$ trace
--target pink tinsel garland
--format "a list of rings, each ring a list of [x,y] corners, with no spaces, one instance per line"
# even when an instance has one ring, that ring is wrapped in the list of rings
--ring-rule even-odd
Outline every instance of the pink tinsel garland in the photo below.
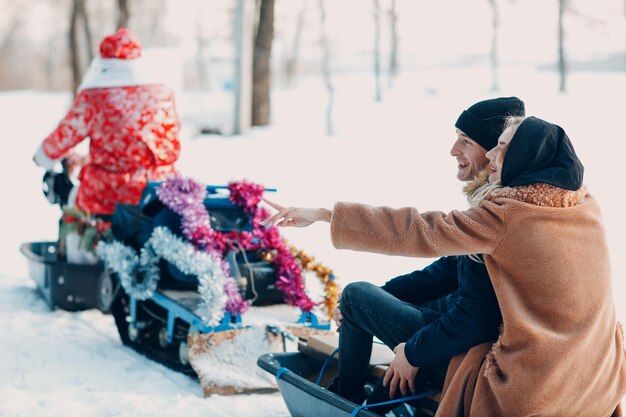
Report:
[[[264,186],[246,181],[234,182],[229,183],[230,201],[244,210],[252,219],[252,231],[233,231],[225,233],[214,230],[211,226],[209,215],[204,204],[206,193],[205,187],[191,179],[176,176],[166,180],[157,191],[158,198],[168,207],[181,216],[182,220],[181,226],[185,238],[201,250],[206,250],[222,258],[230,250],[236,249],[255,250],[262,249],[273,252],[273,262],[276,268],[277,280],[277,288],[285,294],[285,301],[290,305],[298,306],[303,312],[310,312],[316,305],[306,293],[302,276],[302,269],[281,237],[276,226],[262,227],[259,223],[270,214],[257,204],[263,199]],[[250,302],[243,299],[225,261],[221,263],[226,276],[225,291],[228,298],[226,310],[232,314],[242,314],[249,308]]]

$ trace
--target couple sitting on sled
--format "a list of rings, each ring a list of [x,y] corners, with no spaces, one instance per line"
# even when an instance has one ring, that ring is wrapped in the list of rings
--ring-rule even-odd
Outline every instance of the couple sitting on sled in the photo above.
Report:
[[[332,209],[286,208],[268,201],[278,212],[265,221],[283,227],[305,227],[317,221],[329,222],[332,242],[338,248],[415,257],[442,257],[427,268],[394,278],[381,287],[360,281],[345,286],[335,318],[339,329],[339,374],[328,389],[360,405],[367,398],[364,388],[374,335],[396,353],[384,377],[366,400],[373,404],[433,387],[443,390],[437,416],[621,416],[620,400],[626,393],[626,369],[623,331],[615,316],[608,249],[598,203],[583,184],[583,168],[565,131],[558,126],[534,117],[525,118],[524,102],[512,97],[480,101],[462,112],[456,123],[457,139],[450,152],[458,161],[458,180],[469,181],[465,189],[470,209],[448,213],[404,208],[377,207],[338,201]],[[371,409],[383,416],[393,405]]]

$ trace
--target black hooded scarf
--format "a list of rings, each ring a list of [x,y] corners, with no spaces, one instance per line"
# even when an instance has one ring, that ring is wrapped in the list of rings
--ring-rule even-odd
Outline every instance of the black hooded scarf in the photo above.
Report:
[[[584,168],[575,152],[572,144],[564,130],[560,127],[535,117],[529,117],[521,123],[511,141],[503,162],[501,181],[503,186],[522,186],[537,183],[549,184],[566,190],[577,191],[582,185]]]

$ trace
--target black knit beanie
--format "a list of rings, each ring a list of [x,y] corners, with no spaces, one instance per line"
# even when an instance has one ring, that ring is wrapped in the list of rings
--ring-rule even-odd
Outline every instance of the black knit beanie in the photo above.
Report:
[[[485,150],[489,150],[496,146],[498,138],[502,132],[505,120],[509,116],[525,116],[525,110],[524,102],[516,97],[502,97],[500,98],[490,99],[478,102],[462,112],[455,124],[455,127],[461,130],[470,138],[482,146]]]
[[[567,135],[561,127],[535,117],[529,117],[521,123],[510,142],[508,149],[503,161],[501,180],[503,186],[522,186],[537,183],[549,184],[563,189],[575,191],[581,187],[583,182],[584,168],[576,154],[573,146]]]

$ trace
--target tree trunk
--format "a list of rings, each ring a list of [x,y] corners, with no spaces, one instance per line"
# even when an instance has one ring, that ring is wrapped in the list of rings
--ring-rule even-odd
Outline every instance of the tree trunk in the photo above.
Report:
[[[69,38],[70,60],[70,64],[72,76],[72,91],[75,93],[80,84],[83,73],[83,66],[81,62],[81,43],[78,31],[79,20],[82,20],[83,33],[85,38],[83,42],[85,46],[85,52],[89,60],[93,59],[93,54],[91,44],[91,33],[89,27],[88,17],[86,11],[84,0],[73,0],[70,18]]]
[[[381,70],[380,67],[380,6],[378,0],[373,0],[374,10],[374,66],[375,88],[375,100],[379,103],[382,99],[382,95],[380,77]]]
[[[90,28],[89,20],[85,2],[85,0],[74,0],[77,5],[78,18],[82,19],[84,36],[85,36],[86,50],[89,63],[94,58],[93,49],[92,36]]]
[[[4,35],[0,42],[0,56],[4,56],[7,52],[9,48],[13,45],[15,35],[18,31],[22,25],[22,19],[14,16],[11,20],[11,23],[8,30],[6,30]]]
[[[130,15],[128,0],[118,0],[118,13],[117,28],[127,28],[129,23]]]
[[[56,59],[58,55],[58,37],[54,36],[50,36],[46,42],[45,70],[45,72],[47,89],[52,90],[54,87],[54,82],[56,65]]]
[[[326,17],[325,0],[319,0],[318,5],[320,13],[320,22],[321,32],[320,43],[322,50],[322,74],[328,95],[328,100],[326,114],[326,133],[329,137],[334,134],[333,113],[334,93],[334,89],[331,76],[330,65],[330,51],[326,29]]]
[[[238,135],[243,133],[251,126],[252,118],[252,83],[253,79],[252,70],[253,66],[254,36],[254,19],[256,8],[255,0],[237,0],[235,9],[234,30],[235,58],[234,85],[234,106],[233,129],[232,133]]]
[[[396,0],[391,0],[389,12],[390,34],[390,39],[391,43],[390,48],[389,73],[388,86],[392,88],[394,80],[398,73],[398,44],[397,21],[398,20],[396,8]]]
[[[566,65],[565,48],[564,41],[565,43],[564,27],[564,23],[563,23],[566,4],[566,0],[559,0],[558,7],[559,5],[558,18],[558,60],[559,82],[559,92],[564,93],[566,90],[566,75],[567,70]]]
[[[497,44],[499,21],[499,14],[498,9],[497,0],[488,0],[492,13],[492,17],[491,21],[492,25],[491,51],[490,56],[490,61],[492,76],[492,82],[491,91],[499,91],[498,74],[499,64],[498,55]]]
[[[81,70],[79,53],[78,48],[77,23],[78,17],[78,7],[76,1],[73,1],[70,17],[70,24],[68,37],[70,54],[70,64],[72,76],[72,91],[76,92],[81,80]]]
[[[290,53],[285,62],[285,74],[288,87],[293,85],[297,70],[298,58],[302,32],[304,28],[307,0],[304,0],[302,4],[302,8],[299,13],[297,19],[294,38]]]
[[[22,25],[21,12],[19,8],[15,8],[9,19],[8,19],[11,23],[7,30],[5,30],[1,39],[0,40],[0,83],[3,83],[6,87],[10,87],[11,83],[10,79],[17,72],[9,65],[12,55],[10,52],[16,48],[15,35]]]
[[[196,28],[195,33],[197,47],[195,55],[195,60],[197,71],[197,88],[201,91],[205,91],[209,90],[209,79],[206,65],[205,64],[205,53],[208,43],[207,39],[202,32],[202,25],[199,19],[195,24]]]
[[[274,33],[274,10],[275,0],[261,0],[260,14],[254,47],[253,70],[253,88],[252,111],[252,126],[259,126],[269,124],[270,118],[270,70],[271,50]]]

